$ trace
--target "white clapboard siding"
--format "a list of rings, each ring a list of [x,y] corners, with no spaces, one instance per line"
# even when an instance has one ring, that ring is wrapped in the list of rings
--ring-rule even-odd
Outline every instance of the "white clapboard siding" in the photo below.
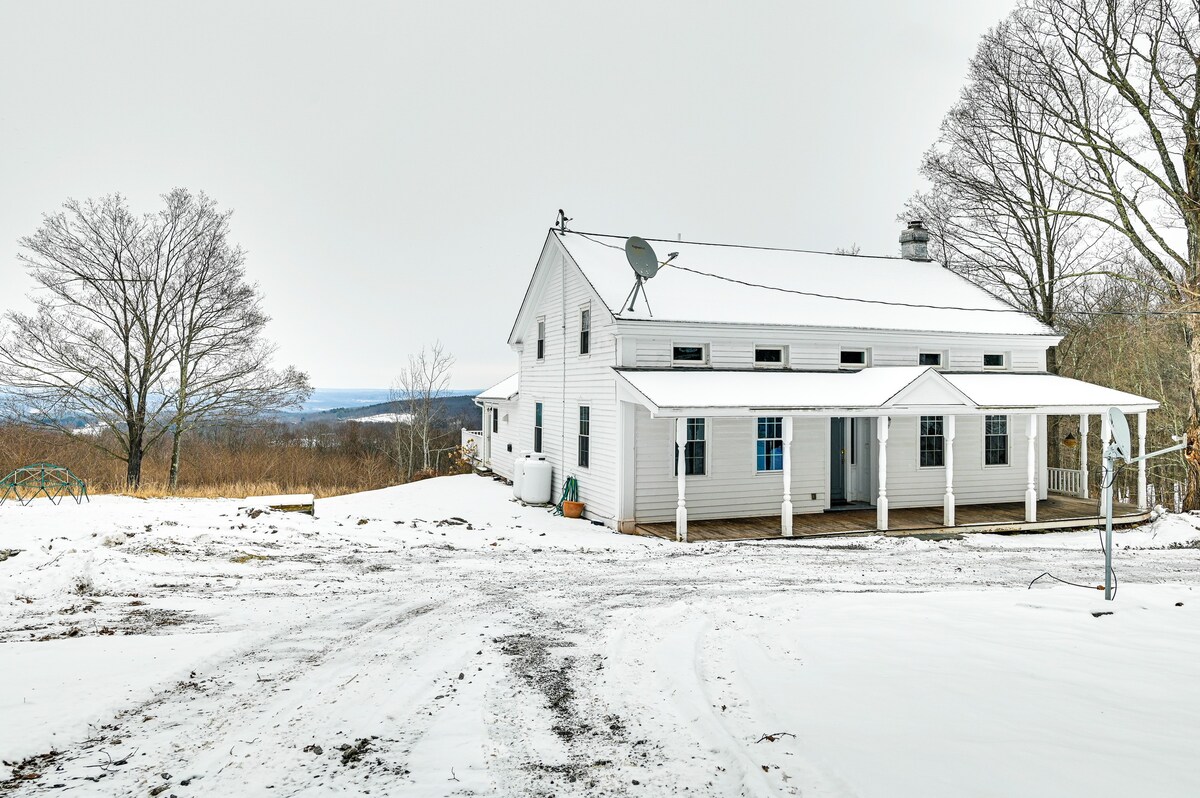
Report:
[[[552,501],[559,501],[565,476],[575,475],[580,485],[580,500],[586,504],[586,517],[612,524],[615,520],[616,446],[615,398],[612,367],[615,363],[614,322],[572,261],[556,246],[547,246],[538,268],[544,270],[543,280],[535,284],[534,311],[516,337],[522,342],[520,352],[520,397],[514,417],[516,454],[533,450],[533,429],[536,402],[543,403],[543,451],[553,467]],[[590,462],[587,468],[578,467],[578,422],[580,405],[590,406]],[[591,354],[579,355],[581,309],[591,307]],[[543,317],[546,325],[545,358],[537,360],[537,320]]]
[[[500,416],[497,431],[491,433],[491,447],[490,466],[493,472],[510,479],[512,478],[515,458],[520,449],[519,444],[519,400],[508,402],[498,402],[491,406],[498,408]],[[491,418],[485,418],[485,435],[491,427]]]
[[[756,472],[756,445],[757,427],[755,419],[707,419],[708,474],[687,477],[686,498],[689,519],[779,515],[783,498],[783,482],[781,472]],[[640,522],[668,521],[674,519],[677,500],[677,481],[674,468],[674,422],[670,419],[652,419],[646,410],[639,407],[636,414],[636,436],[635,443],[637,474],[635,507]],[[806,455],[812,451],[828,451],[825,432],[828,419],[799,418],[794,421],[792,499],[795,512],[815,512],[823,509],[825,502],[824,464],[820,459]]]

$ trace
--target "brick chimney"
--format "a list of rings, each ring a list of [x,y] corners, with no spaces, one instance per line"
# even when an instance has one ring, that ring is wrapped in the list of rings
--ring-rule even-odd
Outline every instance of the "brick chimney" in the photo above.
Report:
[[[916,261],[931,261],[928,251],[928,243],[930,239],[930,234],[921,220],[912,220],[900,235],[899,239],[901,246],[901,256],[905,259]]]

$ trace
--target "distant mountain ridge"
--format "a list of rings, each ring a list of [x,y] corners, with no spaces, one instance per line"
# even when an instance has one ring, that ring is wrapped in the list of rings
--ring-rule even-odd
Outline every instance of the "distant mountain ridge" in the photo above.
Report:
[[[309,410],[282,412],[277,415],[279,420],[291,423],[351,421],[389,414],[404,413],[402,402],[384,401],[371,404],[307,411]],[[479,409],[473,404],[473,397],[480,391],[472,391],[468,393],[456,393],[436,400],[444,405],[444,417],[448,418],[461,417],[465,420],[473,419],[478,422]]]
[[[355,408],[367,405],[376,405],[386,403],[391,400],[392,388],[316,388],[298,412],[304,413]],[[467,390],[456,389],[445,392],[447,396],[475,396],[483,389]]]

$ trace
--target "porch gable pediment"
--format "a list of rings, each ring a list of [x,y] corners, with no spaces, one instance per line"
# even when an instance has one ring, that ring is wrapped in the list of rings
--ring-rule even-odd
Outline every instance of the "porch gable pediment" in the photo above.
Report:
[[[973,400],[934,369],[929,367],[879,406],[883,408],[912,407],[928,406],[940,408],[951,407],[962,407],[977,408]]]

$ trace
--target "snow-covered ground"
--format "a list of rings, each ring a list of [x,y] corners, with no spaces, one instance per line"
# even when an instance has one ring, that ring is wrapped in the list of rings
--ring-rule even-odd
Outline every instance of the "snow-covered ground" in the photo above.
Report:
[[[1195,749],[1200,720],[1200,518],[1173,515],[1117,537],[1118,600],[1048,580],[1026,587],[1042,571],[1093,584],[1103,577],[1095,533],[965,537],[960,540],[864,537],[789,542],[684,545],[628,536],[517,504],[497,482],[465,475],[317,502],[318,517],[240,509],[245,501],[96,498],[88,505],[0,506],[0,760],[0,788],[15,794],[209,796],[448,795],[1200,796]]]

